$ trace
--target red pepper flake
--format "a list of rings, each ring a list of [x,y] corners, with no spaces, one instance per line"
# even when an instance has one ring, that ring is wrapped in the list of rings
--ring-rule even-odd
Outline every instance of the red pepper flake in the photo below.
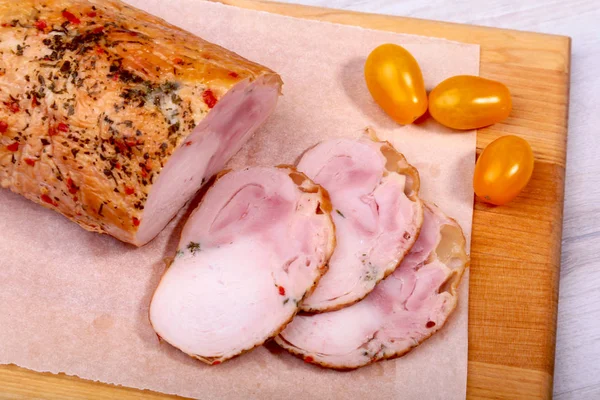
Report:
[[[50,127],[48,131],[48,135],[51,136],[56,136],[58,134],[56,128],[54,127]]]
[[[19,145],[18,141],[13,143],[5,147],[9,150],[9,151],[14,152],[18,151]]]
[[[62,132],[66,132],[65,133],[69,132],[69,126],[66,124],[61,122],[61,123],[58,124],[57,129]]]
[[[67,182],[67,186],[70,193],[74,195],[75,194],[76,194],[79,189],[79,187],[75,185],[72,179],[70,178],[68,178]]]
[[[78,201],[78,197],[77,196],[73,196],[73,201],[76,202]],[[78,215],[81,215],[79,212]]]
[[[181,58],[177,57],[178,58],[174,58],[173,61],[176,65],[183,65],[184,63],[184,62]]]
[[[192,141],[189,141],[184,144],[187,146],[191,146],[192,145]]]
[[[314,361],[313,357],[309,356],[306,356],[304,359],[305,362],[310,363]]]
[[[115,73],[112,78],[113,81],[118,81],[119,77],[119,74],[117,73]]]
[[[133,147],[139,144],[137,139],[131,138],[126,138],[125,143],[127,146],[132,147]]]
[[[36,107],[40,104],[36,96],[32,96],[32,107]]]
[[[24,160],[26,164],[30,166],[34,166],[36,160],[29,158],[25,158]]]
[[[209,109],[212,109],[217,103],[217,99],[214,94],[210,89],[208,89],[203,92],[202,97],[203,101],[205,102]]]
[[[145,164],[145,170],[148,172],[152,171],[152,165],[151,160],[147,160]]]
[[[140,220],[138,218],[134,217],[133,216],[132,221],[134,226],[136,227],[140,225]]]
[[[0,121],[0,133],[2,133],[2,134],[6,132],[8,128],[8,124],[4,121]]]
[[[11,112],[16,113],[20,111],[20,108],[18,103],[16,102],[4,102],[4,104]]]
[[[431,328],[435,326],[437,324],[433,321],[428,321],[426,324],[426,328]]]
[[[212,361],[212,365],[217,365],[221,364],[221,361],[217,360],[213,362]]]
[[[4,27],[10,27],[11,25],[7,23],[2,23],[1,26]]]
[[[122,140],[118,139],[116,140],[115,141],[115,146],[119,149],[120,153],[126,153],[127,149],[127,147],[125,143]]]
[[[97,34],[102,33],[104,29],[104,27],[103,26],[99,26],[92,30],[92,33]]]
[[[81,23],[80,19],[70,12],[66,10],[64,10],[61,15],[71,23],[76,25]]]
[[[131,195],[135,193],[135,189],[131,187],[127,186],[125,186],[125,191],[126,195]]]
[[[131,36],[137,37],[138,35],[138,33],[136,32],[130,31],[129,34]]]
[[[115,165],[115,168],[119,170],[121,170],[121,165],[118,161]]]
[[[34,25],[38,30],[43,31],[47,28],[47,23],[43,20],[37,20]]]
[[[278,286],[279,294],[283,296],[284,296],[286,292],[285,293],[285,288],[281,286]]]
[[[87,15],[88,17],[93,18],[97,16],[97,13],[94,11],[90,11],[92,12],[88,12]]]
[[[148,173],[145,168],[141,170],[141,174],[143,178],[147,178],[148,174]]]
[[[231,73],[230,71],[228,75],[234,78],[236,78],[240,75],[237,73],[232,71]]]
[[[40,197],[40,199],[44,202],[52,205],[56,207],[58,204],[46,194],[42,194]]]
[[[105,51],[101,46],[97,46],[95,51],[96,51],[97,54],[101,54],[105,53]]]

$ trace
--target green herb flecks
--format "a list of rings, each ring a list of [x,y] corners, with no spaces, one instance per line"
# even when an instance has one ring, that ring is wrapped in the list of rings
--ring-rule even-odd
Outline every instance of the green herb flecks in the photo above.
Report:
[[[368,262],[367,265],[368,268],[365,274],[363,279],[366,281],[373,281],[377,279],[378,277],[378,272],[376,267],[370,262]],[[365,261],[363,261],[364,265]]]

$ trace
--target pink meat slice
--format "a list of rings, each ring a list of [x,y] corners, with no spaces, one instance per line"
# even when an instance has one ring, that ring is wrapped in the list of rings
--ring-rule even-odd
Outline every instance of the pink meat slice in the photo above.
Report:
[[[292,353],[303,357],[305,361],[336,369],[354,369],[382,359],[394,358],[403,355],[425,340],[442,327],[457,304],[457,288],[468,261],[465,249],[465,240],[460,226],[434,206],[426,203],[424,221],[419,238],[410,253],[393,273],[378,285],[373,292],[362,301],[341,310],[318,314],[297,316],[275,340],[278,344]]]
[[[194,130],[171,156],[149,194],[138,231],[133,244],[142,245],[154,238],[205,182],[222,169],[230,158],[235,155],[273,111],[278,99],[280,87],[269,78],[260,77],[253,82],[243,81],[233,87]]]
[[[335,139],[322,142],[305,153],[298,164],[298,169],[325,188],[330,196],[333,208],[332,217],[336,226],[337,246],[330,262],[328,273],[323,277],[314,292],[302,303],[302,310],[308,312],[324,312],[339,309],[359,301],[374,289],[377,283],[394,271],[416,241],[423,219],[423,206],[417,196],[419,181],[418,172],[406,162],[405,158],[386,142],[377,142],[364,137],[359,139]]]
[[[150,320],[157,334],[164,340],[188,354],[210,364],[219,363],[261,344],[281,331],[297,312],[301,301],[312,289],[323,273],[335,246],[334,226],[329,215],[330,205],[324,191],[292,168],[268,168],[256,167],[226,174],[217,179],[186,223],[174,261],[165,273],[154,294],[150,308]]]

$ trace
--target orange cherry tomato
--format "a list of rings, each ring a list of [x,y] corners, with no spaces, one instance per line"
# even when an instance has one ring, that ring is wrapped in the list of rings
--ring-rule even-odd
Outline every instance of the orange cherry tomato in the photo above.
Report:
[[[424,114],[427,109],[427,98],[422,73],[416,60],[407,50],[400,46],[393,44],[383,44],[374,49],[367,58],[364,70],[366,84],[375,102],[391,117],[400,124],[409,124]]]
[[[528,183],[532,175],[534,164],[534,158],[531,147],[527,141],[517,136],[510,135],[499,138],[490,143],[484,150],[478,159],[476,164],[473,183],[476,195],[486,202],[497,205],[502,205],[514,199]]]
[[[446,79],[433,89],[429,95],[429,111],[432,117],[443,125],[454,129],[463,130],[476,129],[499,122],[507,118],[512,108],[512,103],[510,93],[507,87],[499,82],[474,76],[461,75]]]

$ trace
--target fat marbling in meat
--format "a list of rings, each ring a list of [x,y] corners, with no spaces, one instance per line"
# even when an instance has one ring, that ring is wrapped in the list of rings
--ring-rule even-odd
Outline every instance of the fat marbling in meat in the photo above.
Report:
[[[222,175],[208,191],[201,203],[186,222],[174,261],[165,273],[153,297],[150,309],[150,320],[157,334],[164,340],[188,354],[210,364],[217,364],[263,343],[280,332],[296,313],[302,300],[309,294],[326,269],[326,265],[335,247],[335,232],[330,216],[330,204],[325,192],[302,174],[290,167],[272,168],[255,167]]]
[[[459,225],[434,206],[426,203],[424,221],[419,239],[394,273],[378,284],[374,291],[362,301],[341,310],[321,314],[297,316],[275,340],[281,346],[309,362],[336,369],[354,369],[379,360],[401,356],[425,340],[442,327],[457,304],[457,288],[468,261],[465,249],[465,239]]]
[[[374,289],[377,283],[394,271],[416,241],[423,219],[423,205],[417,196],[419,188],[419,177],[417,171],[389,143],[372,140],[366,136],[359,139],[334,139],[325,141],[308,150],[298,163],[298,169],[325,188],[330,196],[333,208],[332,216],[336,226],[337,246],[330,262],[329,271],[322,279],[312,295],[303,302],[302,310],[308,312],[321,312],[339,309],[359,301]]]

